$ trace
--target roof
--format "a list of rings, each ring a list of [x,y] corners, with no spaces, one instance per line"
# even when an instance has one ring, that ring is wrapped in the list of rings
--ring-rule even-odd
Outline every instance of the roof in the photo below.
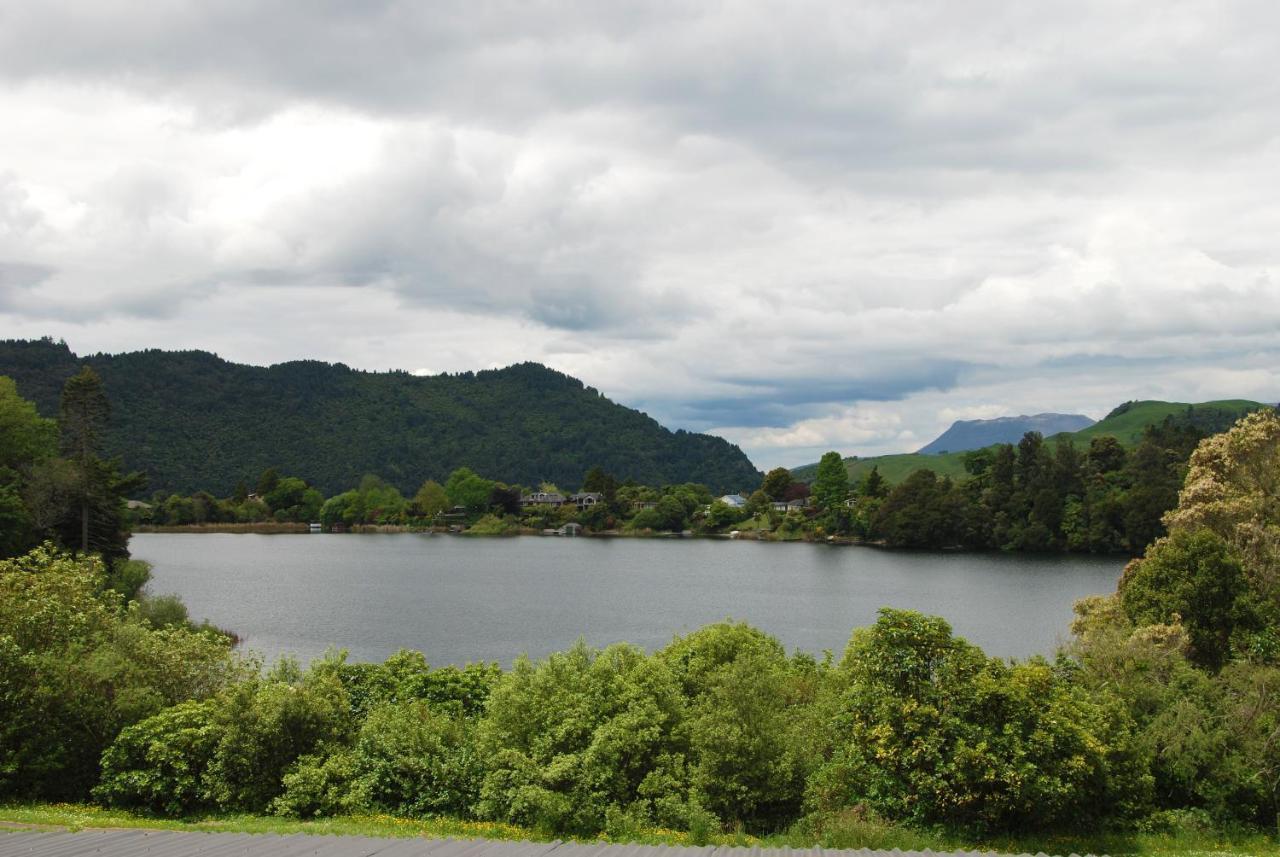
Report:
[[[238,857],[406,857],[425,855],[432,857],[546,857],[554,852],[554,857],[856,857],[868,857],[877,853],[897,857],[933,857],[934,852],[847,850],[732,847],[728,846],[682,847],[619,844],[437,839],[403,839],[301,834],[288,835],[130,829],[118,830],[0,832],[0,857],[68,857],[80,854],[93,854],[97,857],[127,857],[145,852],[149,857],[183,857],[215,853]],[[952,852],[967,857],[978,857],[980,852]]]

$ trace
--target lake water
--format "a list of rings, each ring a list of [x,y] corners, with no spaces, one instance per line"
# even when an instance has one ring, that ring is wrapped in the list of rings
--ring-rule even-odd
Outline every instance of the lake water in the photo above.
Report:
[[[1050,653],[1067,635],[1074,601],[1086,595],[1113,591],[1124,561],[1116,558],[901,552],[859,547],[681,539],[510,538],[491,539],[419,534],[333,535],[139,534],[130,542],[133,555],[154,564],[151,592],[180,594],[193,616],[237,631],[249,647],[272,659],[288,651],[307,661],[334,645],[348,650],[352,660],[381,660],[401,647],[422,650],[435,665],[483,660],[508,664],[520,652],[536,657],[567,648],[579,637],[596,646],[624,640],[654,650],[678,635],[727,617],[747,621],[777,636],[788,649],[842,652],[853,628],[871,624],[882,605],[945,616],[957,633],[994,655],[1016,657]]]

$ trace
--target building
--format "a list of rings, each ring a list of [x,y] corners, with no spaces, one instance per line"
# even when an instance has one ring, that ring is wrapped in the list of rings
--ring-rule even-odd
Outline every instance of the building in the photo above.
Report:
[[[718,498],[719,501],[733,508],[738,509],[744,508],[747,504],[748,500],[739,494],[727,494]]]
[[[574,503],[579,510],[583,510],[588,509],[604,502],[604,498],[603,494],[595,492],[584,492],[571,495],[569,500]]]
[[[520,503],[522,507],[536,506],[541,505],[556,507],[563,506],[566,502],[566,498],[559,493],[538,491],[521,497]]]

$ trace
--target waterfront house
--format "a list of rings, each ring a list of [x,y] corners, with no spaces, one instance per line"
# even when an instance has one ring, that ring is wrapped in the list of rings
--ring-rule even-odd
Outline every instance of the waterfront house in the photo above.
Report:
[[[603,502],[604,498],[603,494],[595,492],[574,493],[569,499],[574,503],[579,510],[583,510],[588,509]]]
[[[738,509],[744,508],[747,504],[748,500],[739,494],[729,494],[718,497],[719,501],[733,508]]]
[[[527,495],[522,496],[520,502],[522,507],[526,507],[542,505],[557,507],[564,505],[566,501],[565,497],[559,493],[538,491]]]

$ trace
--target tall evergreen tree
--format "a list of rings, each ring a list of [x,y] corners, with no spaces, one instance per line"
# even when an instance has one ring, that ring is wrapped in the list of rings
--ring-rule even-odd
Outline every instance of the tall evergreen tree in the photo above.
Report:
[[[59,424],[62,451],[71,472],[70,489],[72,508],[65,510],[59,530],[63,543],[77,546],[82,552],[99,552],[109,562],[127,557],[128,533],[124,518],[124,501],[128,493],[141,489],[143,480],[140,474],[121,475],[118,461],[103,460],[100,454],[110,415],[110,407],[99,376],[87,366],[65,383],[60,403]]]

